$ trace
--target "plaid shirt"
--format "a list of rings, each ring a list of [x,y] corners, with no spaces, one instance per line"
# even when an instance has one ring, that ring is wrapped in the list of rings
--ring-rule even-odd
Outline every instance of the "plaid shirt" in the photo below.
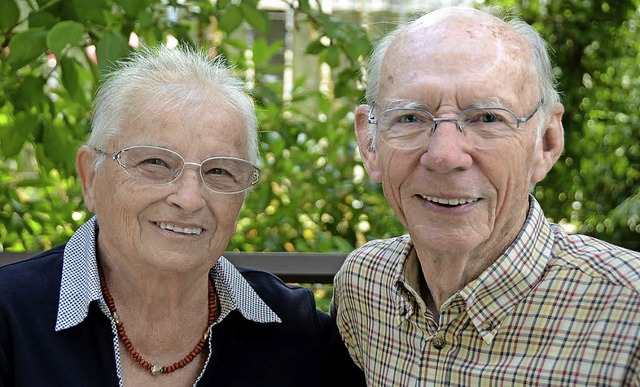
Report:
[[[339,327],[353,358],[366,373],[369,386],[485,386],[489,385],[564,386],[640,386],[640,254],[586,236],[568,235],[558,225],[547,222],[538,202],[532,196],[530,210],[524,227],[511,247],[477,278],[460,290],[443,304],[438,322],[426,307],[419,293],[419,264],[409,236],[372,241],[351,253],[335,279],[331,313],[337,316]]]

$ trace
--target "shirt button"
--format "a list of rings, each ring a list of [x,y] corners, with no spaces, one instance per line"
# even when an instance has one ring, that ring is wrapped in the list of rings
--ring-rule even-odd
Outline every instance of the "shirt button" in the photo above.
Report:
[[[490,321],[483,323],[482,329],[485,331],[489,331],[493,330],[494,326],[492,322]]]
[[[442,332],[438,332],[434,337],[432,343],[435,349],[441,350],[445,346],[446,342],[444,338],[444,334]]]

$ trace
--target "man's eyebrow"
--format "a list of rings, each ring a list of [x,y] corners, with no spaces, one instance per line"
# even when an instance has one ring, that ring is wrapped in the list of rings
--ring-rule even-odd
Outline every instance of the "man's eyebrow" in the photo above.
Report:
[[[404,98],[392,98],[386,100],[385,109],[421,109],[429,111],[429,108],[423,103],[416,100]],[[500,108],[512,110],[506,106],[503,99],[498,97],[488,97],[490,98],[479,99],[475,99],[469,104],[467,106],[461,107],[461,110],[472,108]]]
[[[496,97],[491,97],[485,99],[479,100],[481,99],[476,99],[472,101],[468,108],[498,108],[507,109],[504,102],[502,98]]]
[[[387,105],[386,109],[398,108],[405,109],[426,109],[426,106],[422,103],[418,101],[410,99],[400,98],[387,99]]]

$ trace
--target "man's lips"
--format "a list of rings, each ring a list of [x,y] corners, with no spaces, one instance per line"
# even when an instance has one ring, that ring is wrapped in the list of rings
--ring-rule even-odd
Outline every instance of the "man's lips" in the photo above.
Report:
[[[467,204],[475,202],[479,200],[479,198],[442,198],[424,195],[418,195],[423,199],[430,202],[443,205],[454,206]]]

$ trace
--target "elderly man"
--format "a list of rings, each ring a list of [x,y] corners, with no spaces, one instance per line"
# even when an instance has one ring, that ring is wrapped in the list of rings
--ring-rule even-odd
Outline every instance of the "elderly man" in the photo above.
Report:
[[[506,21],[476,9],[454,7],[437,10],[395,30],[381,40],[370,59],[367,105],[357,106],[355,127],[360,153],[369,175],[383,187],[384,193],[409,235],[371,241],[352,253],[335,279],[334,297],[331,308],[352,356],[367,375],[369,386],[489,385],[640,385],[640,254],[586,236],[566,234],[562,228],[548,221],[529,188],[543,179],[563,151],[562,108],[544,41],[532,27],[519,20]]]

